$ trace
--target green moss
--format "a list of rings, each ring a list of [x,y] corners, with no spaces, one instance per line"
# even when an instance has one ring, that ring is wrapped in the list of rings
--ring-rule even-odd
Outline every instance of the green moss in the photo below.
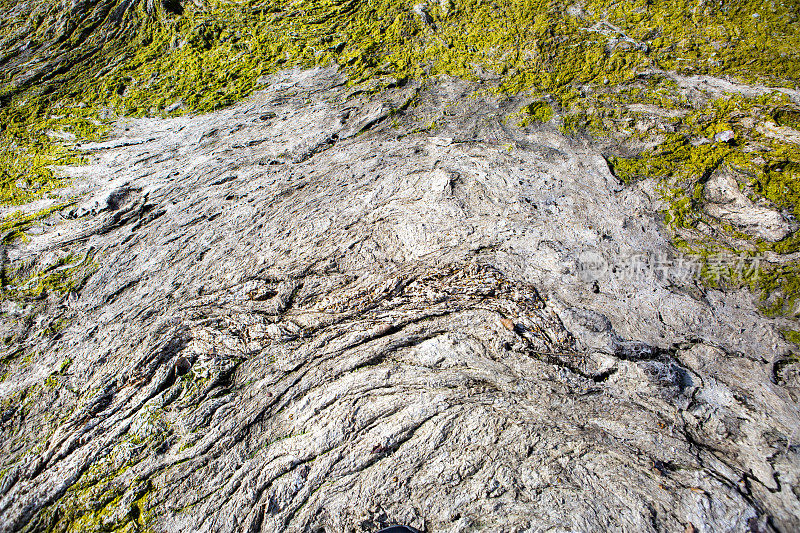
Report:
[[[153,489],[152,484],[148,481],[141,492],[139,498],[133,503],[131,516],[136,525],[136,531],[141,531],[148,530],[146,526],[152,522],[154,518],[153,506],[151,502]]]
[[[794,263],[778,266],[767,269],[762,272],[756,288],[761,291],[761,297],[764,304],[762,310],[767,316],[796,316],[798,312],[798,305],[800,301],[800,265]]]
[[[602,136],[608,133],[609,129],[604,122],[601,114],[593,112],[589,113],[579,111],[570,113],[563,117],[563,121],[560,129],[563,133],[570,134],[574,134],[586,131],[595,135]]]
[[[800,331],[790,330],[782,330],[781,332],[783,336],[788,342],[793,343],[796,347],[800,348]]]
[[[616,175],[625,183],[630,183],[636,180],[646,178],[655,178],[661,180],[669,179],[673,184],[686,185],[690,183],[693,188],[697,181],[706,177],[722,162],[731,149],[728,145],[723,143],[710,143],[696,146],[692,145],[687,135],[683,133],[671,134],[662,144],[651,150],[647,150],[633,158],[610,157],[610,162]]]
[[[646,41],[654,58],[663,68],[687,73],[735,75],[745,79],[766,78],[774,82],[797,80],[800,75],[800,64],[797,60],[797,23],[800,14],[791,2],[771,3],[755,0],[727,2],[709,1],[700,3],[690,0],[664,1],[653,2],[648,0],[613,2],[595,0],[587,3],[587,10],[597,16],[602,14],[632,38]]]
[[[67,203],[63,203],[58,205],[47,208],[34,213],[26,214],[18,211],[6,216],[0,223],[0,243],[5,244],[9,244],[18,239],[25,239],[25,231],[36,222],[46,218],[53,213],[63,209],[71,204]]]
[[[756,202],[764,203],[795,217],[800,217],[800,151],[797,145],[765,136],[759,126],[775,118],[775,109],[781,109],[784,117],[792,115],[786,111],[796,109],[783,95],[773,94],[755,98],[733,95],[727,98],[709,101],[704,107],[692,110],[677,123],[676,132],[668,135],[655,147],[632,157],[608,157],[614,174],[626,183],[645,178],[657,179],[666,207],[663,220],[674,230],[676,244],[705,258],[702,276],[707,285],[719,286],[722,278],[726,287],[748,286],[760,294],[767,314],[785,316],[794,314],[800,294],[800,266],[794,260],[777,267],[764,264],[748,275],[730,270],[723,272],[709,262],[717,253],[738,255],[742,250],[732,248],[731,243],[747,243],[745,249],[749,255],[770,251],[782,254],[800,252],[800,236],[796,233],[777,243],[768,242],[744,233],[729,225],[710,218],[705,212],[705,183],[717,169],[724,166],[739,179],[740,188]],[[735,131],[735,141],[731,143],[715,142],[714,135],[727,130]],[[693,237],[686,241],[684,229],[692,229]],[[698,231],[701,227],[715,229]]]
[[[54,388],[60,387],[62,382],[61,376],[63,376],[68,368],[72,364],[72,360],[69,358],[64,360],[60,366],[58,371],[51,374],[45,381],[45,386],[49,387]]]
[[[43,270],[15,277],[4,269],[3,274],[2,294],[5,298],[17,300],[36,300],[52,295],[63,296],[71,291],[79,289],[85,279],[95,271],[97,267],[88,255],[82,259],[77,259],[70,254],[61,258],[55,263],[47,267]],[[51,334],[58,332],[58,326],[64,327],[67,323],[60,323],[46,332]]]
[[[789,108],[784,108],[782,109],[777,109],[772,113],[772,117],[779,126],[789,127],[800,131],[800,111]]]
[[[124,450],[119,452],[116,446],[106,451],[104,455],[94,462],[67,491],[62,498],[45,509],[29,525],[30,531],[41,530],[56,531],[68,533],[76,532],[104,532],[124,530],[147,531],[152,520],[150,499],[153,491],[152,483],[148,480],[139,480],[132,482],[125,479],[125,475],[139,459],[139,454],[132,454],[129,445],[134,442],[129,439],[120,443]],[[132,491],[132,500],[125,496],[128,491]],[[147,449],[138,445],[134,450]],[[154,442],[147,441],[148,446]]]
[[[533,123],[541,123],[550,121],[553,117],[553,109],[547,102],[537,101],[526,106],[523,111],[524,118],[520,121],[519,126],[524,127]]]
[[[190,449],[196,445],[196,441],[187,441],[182,444],[179,447],[177,451],[179,453],[187,450]]]
[[[59,318],[48,324],[44,331],[44,336],[52,336],[57,334],[64,330],[70,323],[70,321],[64,318]]]
[[[126,115],[160,114],[176,102],[184,105],[171,113],[213,110],[236,101],[253,91],[263,75],[294,65],[341,65],[356,82],[379,76],[423,77],[446,73],[474,80],[481,68],[496,73],[500,90],[514,92],[525,89],[550,94],[566,109],[580,96],[577,86],[623,86],[635,80],[640,72],[662,69],[697,73],[724,74],[794,86],[800,73],[800,33],[796,10],[779,3],[767,9],[760,0],[697,3],[692,0],[622,0],[593,0],[586,3],[583,20],[566,15],[568,0],[464,0],[452,4],[446,13],[437,4],[429,9],[430,23],[423,22],[412,10],[414,2],[387,0],[280,0],[271,2],[207,0],[203,9],[188,2],[181,17],[159,10],[148,14],[141,3],[127,13],[127,24],[136,29],[102,45],[98,56],[54,77],[46,89],[7,84],[0,122],[5,125],[0,142],[0,203],[22,203],[62,184],[49,165],[79,162],[73,143],[56,142],[47,132],[75,135],[78,140],[96,139],[104,133],[107,110]],[[80,36],[83,22],[78,20],[74,46],[84,46]],[[531,119],[547,119],[543,107]],[[674,97],[654,92],[661,103]],[[597,122],[586,121],[593,130],[602,131]],[[581,126],[577,118],[566,125]]]
[[[800,162],[790,161],[776,161],[766,165],[753,181],[756,191],[765,198],[769,200],[776,206],[794,214],[796,217],[800,217],[800,170]]]

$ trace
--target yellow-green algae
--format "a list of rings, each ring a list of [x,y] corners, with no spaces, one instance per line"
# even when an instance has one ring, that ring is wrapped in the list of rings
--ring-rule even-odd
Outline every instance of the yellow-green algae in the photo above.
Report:
[[[100,452],[101,454],[66,492],[61,498],[43,509],[23,530],[27,532],[44,531],[71,533],[123,531],[151,531],[149,524],[153,518],[150,499],[153,492],[153,483],[149,480],[131,476],[131,469],[152,449],[161,445],[171,430],[165,420],[161,409],[153,409],[145,416],[147,423],[137,431],[132,430],[123,438]]]
[[[500,89],[514,93],[524,89],[550,93],[565,107],[579,96],[574,87],[587,84],[616,86],[633,80],[644,69],[662,69],[683,72],[733,75],[744,79],[794,86],[800,73],[798,10],[795,2],[661,0],[593,0],[582,3],[563,0],[463,0],[429,5],[425,21],[413,11],[414,2],[387,0],[291,0],[234,2],[207,0],[203,9],[187,2],[181,16],[159,9],[147,13],[146,2],[136,2],[126,15],[126,27],[103,40],[95,36],[106,22],[73,21],[77,27],[59,47],[59,52],[69,45],[94,52],[86,60],[74,59],[75,64],[39,85],[25,86],[19,74],[13,79],[0,79],[2,138],[0,142],[0,202],[17,204],[43,193],[60,183],[48,167],[75,161],[76,153],[52,137],[52,132],[75,135],[78,140],[92,139],[104,133],[104,122],[115,113],[130,115],[158,114],[177,102],[190,111],[208,111],[232,103],[253,91],[262,75],[295,65],[339,64],[357,81],[381,75],[421,77],[444,73],[475,79],[478,66],[497,74]],[[42,21],[30,39],[33,44],[46,42],[48,20],[55,25],[52,10],[36,14]],[[23,21],[15,21],[4,32],[11,35]],[[21,191],[16,185],[21,180],[31,184]]]
[[[8,215],[0,221],[0,244],[9,244],[18,239],[26,240],[25,231],[37,222],[44,219],[53,213],[67,207],[71,203],[62,203],[31,213],[24,213],[21,211],[16,211]]]
[[[556,102],[563,131],[647,137],[632,127],[640,115],[626,110],[627,105],[641,103],[687,113],[668,119],[669,127],[658,146],[632,158],[610,157],[614,169],[623,180],[657,177],[671,205],[666,220],[675,227],[694,227],[702,218],[702,182],[717,165],[753,159],[753,142],[768,162],[753,178],[753,191],[783,208],[796,212],[798,146],[775,142],[740,127],[736,120],[742,109],[759,109],[758,121],[769,120],[782,127],[797,127],[800,111],[791,102],[737,97],[713,101],[704,109],[695,109],[664,72],[726,76],[774,86],[797,87],[800,73],[800,7],[792,1],[733,0],[585,0],[465,0],[422,4],[423,16],[413,10],[416,2],[387,0],[249,0],[238,2],[207,0],[203,8],[187,1],[182,10],[146,9],[147,2],[134,2],[113,31],[108,30],[110,15],[73,21],[74,29],[54,47],[72,53],[73,64],[36,84],[26,84],[19,72],[0,76],[0,204],[21,204],[47,193],[63,183],[51,167],[82,162],[76,143],[100,139],[115,116],[210,111],[237,101],[257,88],[262,76],[288,67],[339,64],[355,83],[381,76],[422,78],[443,73],[474,79],[489,77],[497,90],[513,93],[525,90]],[[0,43],[29,30],[30,46],[46,53],[60,15],[57,8],[43,4],[32,21],[9,18]],[[536,99],[523,116],[523,125],[552,119],[553,107]],[[738,147],[717,143],[695,145],[693,137],[710,137],[728,127],[737,132]],[[758,242],[758,247],[785,253],[796,251],[796,238],[773,245]],[[0,5],[7,12],[15,3],[5,0]]]
[[[796,232],[778,242],[769,242],[742,233],[731,227],[709,218],[704,212],[703,197],[705,182],[716,169],[724,164],[740,177],[740,187],[756,201],[764,201],[793,219],[800,219],[800,147],[792,142],[766,135],[761,127],[777,116],[791,118],[794,109],[783,94],[775,93],[757,97],[734,95],[711,101],[704,107],[693,111],[681,120],[677,132],[667,135],[662,143],[631,158],[611,157],[610,162],[615,173],[625,182],[651,177],[659,179],[668,206],[664,220],[679,233],[682,228],[694,230],[707,223],[714,224],[714,233],[702,232],[703,238],[678,242],[685,250],[707,258],[715,254],[745,254],[755,258],[766,252],[788,254],[800,251],[800,233]],[[761,294],[765,312],[771,315],[796,316],[800,299],[800,266],[793,260],[775,266],[761,261],[758,271],[747,280],[732,274],[724,277],[728,286],[748,285]],[[735,139],[732,143],[715,141],[715,134],[727,130],[734,132]],[[745,243],[745,249],[732,249],[730,242]],[[720,284],[707,279],[712,286]]]
[[[40,271],[26,272],[24,266],[13,272],[9,272],[5,264],[0,272],[0,295],[5,299],[28,301],[40,299],[52,294],[61,296],[78,289],[88,276],[96,270],[97,266],[91,262],[91,257],[77,258],[68,254]]]
[[[187,2],[180,17],[160,9],[148,14],[144,2],[136,2],[123,29],[108,40],[93,39],[90,22],[80,22],[63,46],[97,48],[92,56],[39,84],[27,85],[0,73],[0,204],[19,206],[64,184],[53,166],[83,162],[76,144],[102,138],[114,117],[207,112],[235,102],[257,89],[260,77],[286,67],[339,64],[355,83],[382,76],[423,78],[445,73],[469,79],[489,79],[496,90],[511,93],[529,90],[534,102],[524,110],[523,123],[546,122],[557,116],[564,131],[609,135],[620,133],[647,139],[632,126],[640,115],[625,109],[628,104],[645,104],[676,111],[655,147],[633,157],[609,157],[616,173],[626,181],[657,177],[669,205],[665,219],[674,229],[695,228],[703,221],[702,198],[704,180],[718,165],[728,165],[749,177],[748,191],[798,215],[798,146],[761,135],[743,119],[797,129],[800,111],[779,94],[763,98],[732,97],[710,102],[696,109],[664,72],[721,75],[774,86],[796,87],[800,76],[800,27],[796,2],[752,0],[643,0],[570,2],[565,0],[467,0],[428,4],[425,20],[412,10],[416,2],[380,0],[301,0],[228,2],[208,0],[204,9]],[[128,466],[102,461],[69,490],[67,506],[51,507],[50,526],[62,530],[136,528],[146,509],[147,489],[119,522],[111,514],[123,494],[116,481]],[[70,258],[61,265],[37,273],[3,272],[3,295],[29,299],[70,290],[87,265]],[[763,293],[767,312],[791,314],[800,294],[800,267],[792,262],[764,273],[752,286]],[[24,237],[24,229],[46,214],[15,215],[1,222],[5,242]],[[798,251],[800,237],[794,235],[776,244],[751,239],[753,255],[768,250],[783,254]],[[724,239],[705,238],[701,241],[677,241],[688,250],[707,255],[730,250]],[[43,11],[31,37],[32,46],[47,43],[47,21],[53,9]],[[713,134],[732,128],[738,140],[736,145],[713,142]],[[0,38],[23,27],[26,22],[13,19],[0,30]],[[0,7],[6,12],[14,2],[2,0]],[[731,227],[723,231],[741,238]]]
[[[518,126],[523,127],[535,123],[541,123],[550,121],[554,115],[552,107],[547,102],[539,101],[535,101],[523,108],[523,117]]]

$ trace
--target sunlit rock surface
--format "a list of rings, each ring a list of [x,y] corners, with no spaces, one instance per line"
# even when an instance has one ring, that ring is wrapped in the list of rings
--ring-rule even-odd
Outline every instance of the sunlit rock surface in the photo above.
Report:
[[[495,98],[475,85],[446,78],[369,93],[350,88],[335,70],[283,72],[265,80],[264,90],[235,106],[209,115],[120,121],[108,141],[81,147],[95,158],[89,166],[66,169],[82,202],[54,213],[30,231],[30,240],[5,247],[6,258],[48,267],[69,254],[88,265],[85,280],[64,298],[52,296],[32,316],[25,306],[7,304],[1,321],[4,334],[15,332],[38,357],[13,367],[1,384],[0,530],[247,531],[371,531],[398,522],[431,532],[490,531],[793,531],[800,527],[798,492],[798,368],[779,332],[787,323],[758,315],[752,294],[708,290],[677,268],[680,257],[668,243],[651,182],[623,188],[595,148],[543,124],[524,129],[507,127],[523,103],[514,98]],[[662,258],[663,271],[632,269],[636,257]],[[424,127],[435,119],[440,127],[432,134]],[[53,336],[53,323],[69,324]]]

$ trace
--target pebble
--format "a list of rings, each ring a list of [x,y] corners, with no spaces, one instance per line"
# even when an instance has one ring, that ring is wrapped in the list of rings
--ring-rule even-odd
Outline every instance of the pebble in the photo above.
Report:
[[[732,142],[735,138],[735,133],[731,130],[726,130],[715,134],[714,138],[715,142],[724,142],[728,143]]]
[[[510,319],[506,318],[502,318],[501,321],[502,325],[508,330],[513,332],[515,328],[514,326],[514,322]]]
[[[175,364],[175,368],[177,375],[181,376],[186,374],[190,370],[192,365],[190,360],[186,357],[181,357],[176,360]]]
[[[168,114],[173,112],[177,110],[183,106],[183,102],[179,100],[170,105],[164,109],[164,112]]]

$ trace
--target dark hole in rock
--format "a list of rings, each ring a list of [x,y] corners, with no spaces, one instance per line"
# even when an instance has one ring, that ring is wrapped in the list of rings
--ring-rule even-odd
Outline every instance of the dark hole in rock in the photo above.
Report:
[[[176,15],[181,15],[183,12],[183,8],[179,0],[161,0],[162,6],[166,11],[172,13]]]
[[[190,360],[186,357],[180,357],[175,363],[175,368],[177,375],[185,375],[190,370],[192,365]]]

